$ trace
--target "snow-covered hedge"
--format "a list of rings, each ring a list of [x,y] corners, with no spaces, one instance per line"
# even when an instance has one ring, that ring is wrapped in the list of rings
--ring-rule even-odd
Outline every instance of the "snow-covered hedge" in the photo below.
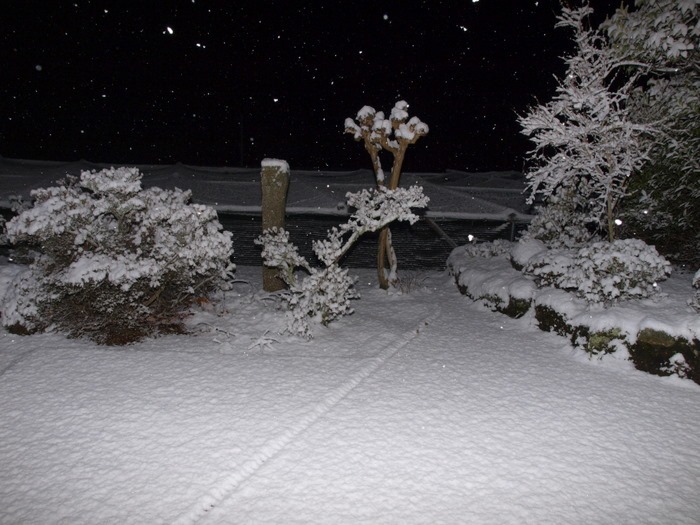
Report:
[[[660,294],[652,300],[601,305],[578,297],[578,290],[564,290],[549,286],[533,275],[521,271],[522,267],[540,260],[547,260],[562,269],[573,264],[577,251],[551,250],[541,241],[530,239],[514,243],[510,258],[500,255],[490,256],[490,243],[486,243],[480,252],[466,250],[464,246],[455,248],[447,261],[447,265],[461,293],[495,311],[517,318],[531,312],[540,329],[555,332],[568,338],[573,345],[598,358],[613,353],[617,359],[632,361],[639,370],[663,376],[676,375],[700,383],[700,321],[695,314],[689,313],[684,301],[678,301],[678,278],[669,284],[670,294]],[[694,275],[695,286],[700,287],[700,270]]]
[[[18,214],[31,207],[31,204],[25,202],[21,196],[14,195],[10,195],[8,199],[10,203],[10,208],[13,214]],[[9,240],[7,235],[6,222],[7,221],[4,216],[0,215],[0,246],[5,246],[9,244]]]
[[[542,251],[533,256],[524,267],[523,271],[536,277],[540,285],[547,285],[570,291],[590,302],[609,304],[621,300],[649,297],[657,291],[659,281],[664,280],[670,275],[671,266],[653,247],[636,238],[610,242],[596,242],[576,250],[552,250]]]
[[[189,203],[191,193],[178,190],[169,191],[156,188],[142,189],[140,172],[135,168],[113,168],[100,171],[83,171],[79,179],[69,178],[62,185],[36,190],[32,193],[35,203],[32,208],[24,211],[6,225],[11,243],[32,247],[37,255],[27,271],[19,276],[8,292],[3,313],[3,325],[16,332],[30,333],[54,326],[72,336],[86,336],[103,344],[124,344],[152,334],[180,328],[180,316],[193,299],[203,297],[225,284],[234,268],[230,261],[232,250],[231,234],[224,231],[213,208]]]

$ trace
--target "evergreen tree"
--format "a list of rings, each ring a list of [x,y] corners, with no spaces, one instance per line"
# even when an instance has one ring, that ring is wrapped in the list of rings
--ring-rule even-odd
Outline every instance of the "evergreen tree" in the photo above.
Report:
[[[700,0],[636,0],[633,11],[622,7],[603,25],[612,44],[611,49],[619,62],[644,63],[649,73],[640,78],[636,89],[631,93],[630,114],[635,121],[641,123],[653,122],[661,130],[650,153],[650,161],[639,177],[632,182],[624,219],[629,231],[640,236],[657,245],[663,252],[677,261],[700,264],[700,140]]]

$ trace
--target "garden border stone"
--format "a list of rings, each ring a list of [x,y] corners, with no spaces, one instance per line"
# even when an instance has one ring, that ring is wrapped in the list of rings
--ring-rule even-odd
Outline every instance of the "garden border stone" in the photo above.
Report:
[[[590,355],[600,357],[606,354],[611,354],[623,348],[629,353],[629,359],[638,370],[660,376],[678,375],[700,384],[700,340],[676,337],[661,330],[644,328],[631,338],[619,327],[613,327],[606,330],[594,331],[588,326],[573,323],[565,314],[544,303],[539,302],[536,292],[531,299],[515,297],[506,291],[508,299],[507,304],[502,296],[480,290],[472,290],[460,278],[462,272],[466,267],[459,267],[448,262],[448,268],[454,277],[457,288],[464,295],[475,301],[479,301],[493,311],[502,313],[513,318],[521,318],[534,306],[534,316],[540,329],[544,331],[553,332],[568,338],[572,345],[582,349]],[[522,280],[530,280],[523,275]]]

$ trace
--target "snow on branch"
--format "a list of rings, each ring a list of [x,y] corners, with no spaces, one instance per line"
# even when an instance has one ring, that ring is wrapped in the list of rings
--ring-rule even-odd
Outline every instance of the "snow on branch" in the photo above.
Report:
[[[317,256],[324,264],[329,265],[336,263],[343,257],[359,237],[369,232],[374,232],[395,221],[404,221],[413,224],[418,220],[418,216],[412,212],[410,208],[422,208],[427,206],[428,198],[422,193],[422,187],[413,186],[407,189],[401,188],[390,190],[383,187],[372,190],[366,189],[356,193],[350,193],[346,195],[348,206],[357,209],[351,216],[348,222],[330,231],[327,239],[313,242],[313,249]]]
[[[564,8],[558,26],[574,28],[577,52],[566,59],[567,71],[559,83],[555,97],[547,104],[537,106],[519,120],[522,130],[534,143],[536,147],[528,154],[532,166],[527,175],[531,203],[538,195],[547,199],[553,197],[573,199],[572,209],[582,214],[584,221],[606,230],[610,239],[614,236],[614,215],[619,202],[625,197],[629,180],[648,160],[656,129],[653,124],[635,123],[630,115],[628,101],[638,73],[622,75],[615,56],[599,32],[585,28],[584,19],[593,11],[587,6],[577,9]]]
[[[314,242],[312,246],[315,254],[325,267],[320,269],[312,267],[289,240],[289,233],[283,229],[273,228],[265,231],[255,242],[263,247],[262,254],[265,265],[279,269],[281,277],[290,288],[281,294],[288,306],[288,332],[312,338],[310,320],[326,325],[335,319],[353,312],[349,301],[359,297],[354,288],[354,280],[339,265],[340,261],[354,243],[365,233],[376,231],[395,221],[405,221],[413,224],[419,218],[410,209],[427,207],[428,199],[418,185],[406,189],[390,190],[384,187],[346,194],[348,205],[355,208],[347,223],[331,229],[326,239]],[[300,282],[295,272],[299,267],[310,274]]]
[[[398,186],[398,177],[402,160],[408,145],[416,143],[420,137],[428,134],[430,128],[416,116],[410,118],[407,110],[409,106],[406,101],[400,100],[393,106],[388,119],[382,111],[377,112],[372,106],[364,106],[358,112],[355,119],[345,118],[345,132],[350,134],[358,141],[363,141],[366,149],[371,156],[378,185],[385,185],[385,180],[378,154],[382,150],[386,150],[393,154],[395,158],[391,181],[389,185],[392,189]]]

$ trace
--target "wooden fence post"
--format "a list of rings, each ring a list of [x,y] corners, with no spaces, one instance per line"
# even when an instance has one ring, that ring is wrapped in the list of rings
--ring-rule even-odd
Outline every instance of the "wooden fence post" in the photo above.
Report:
[[[286,201],[289,182],[289,166],[287,161],[267,158],[262,160],[261,167],[262,205],[261,209],[262,215],[262,231],[274,227],[285,228],[285,219]],[[263,265],[263,289],[268,292],[278,291],[286,288],[286,284],[278,275],[278,270]]]

